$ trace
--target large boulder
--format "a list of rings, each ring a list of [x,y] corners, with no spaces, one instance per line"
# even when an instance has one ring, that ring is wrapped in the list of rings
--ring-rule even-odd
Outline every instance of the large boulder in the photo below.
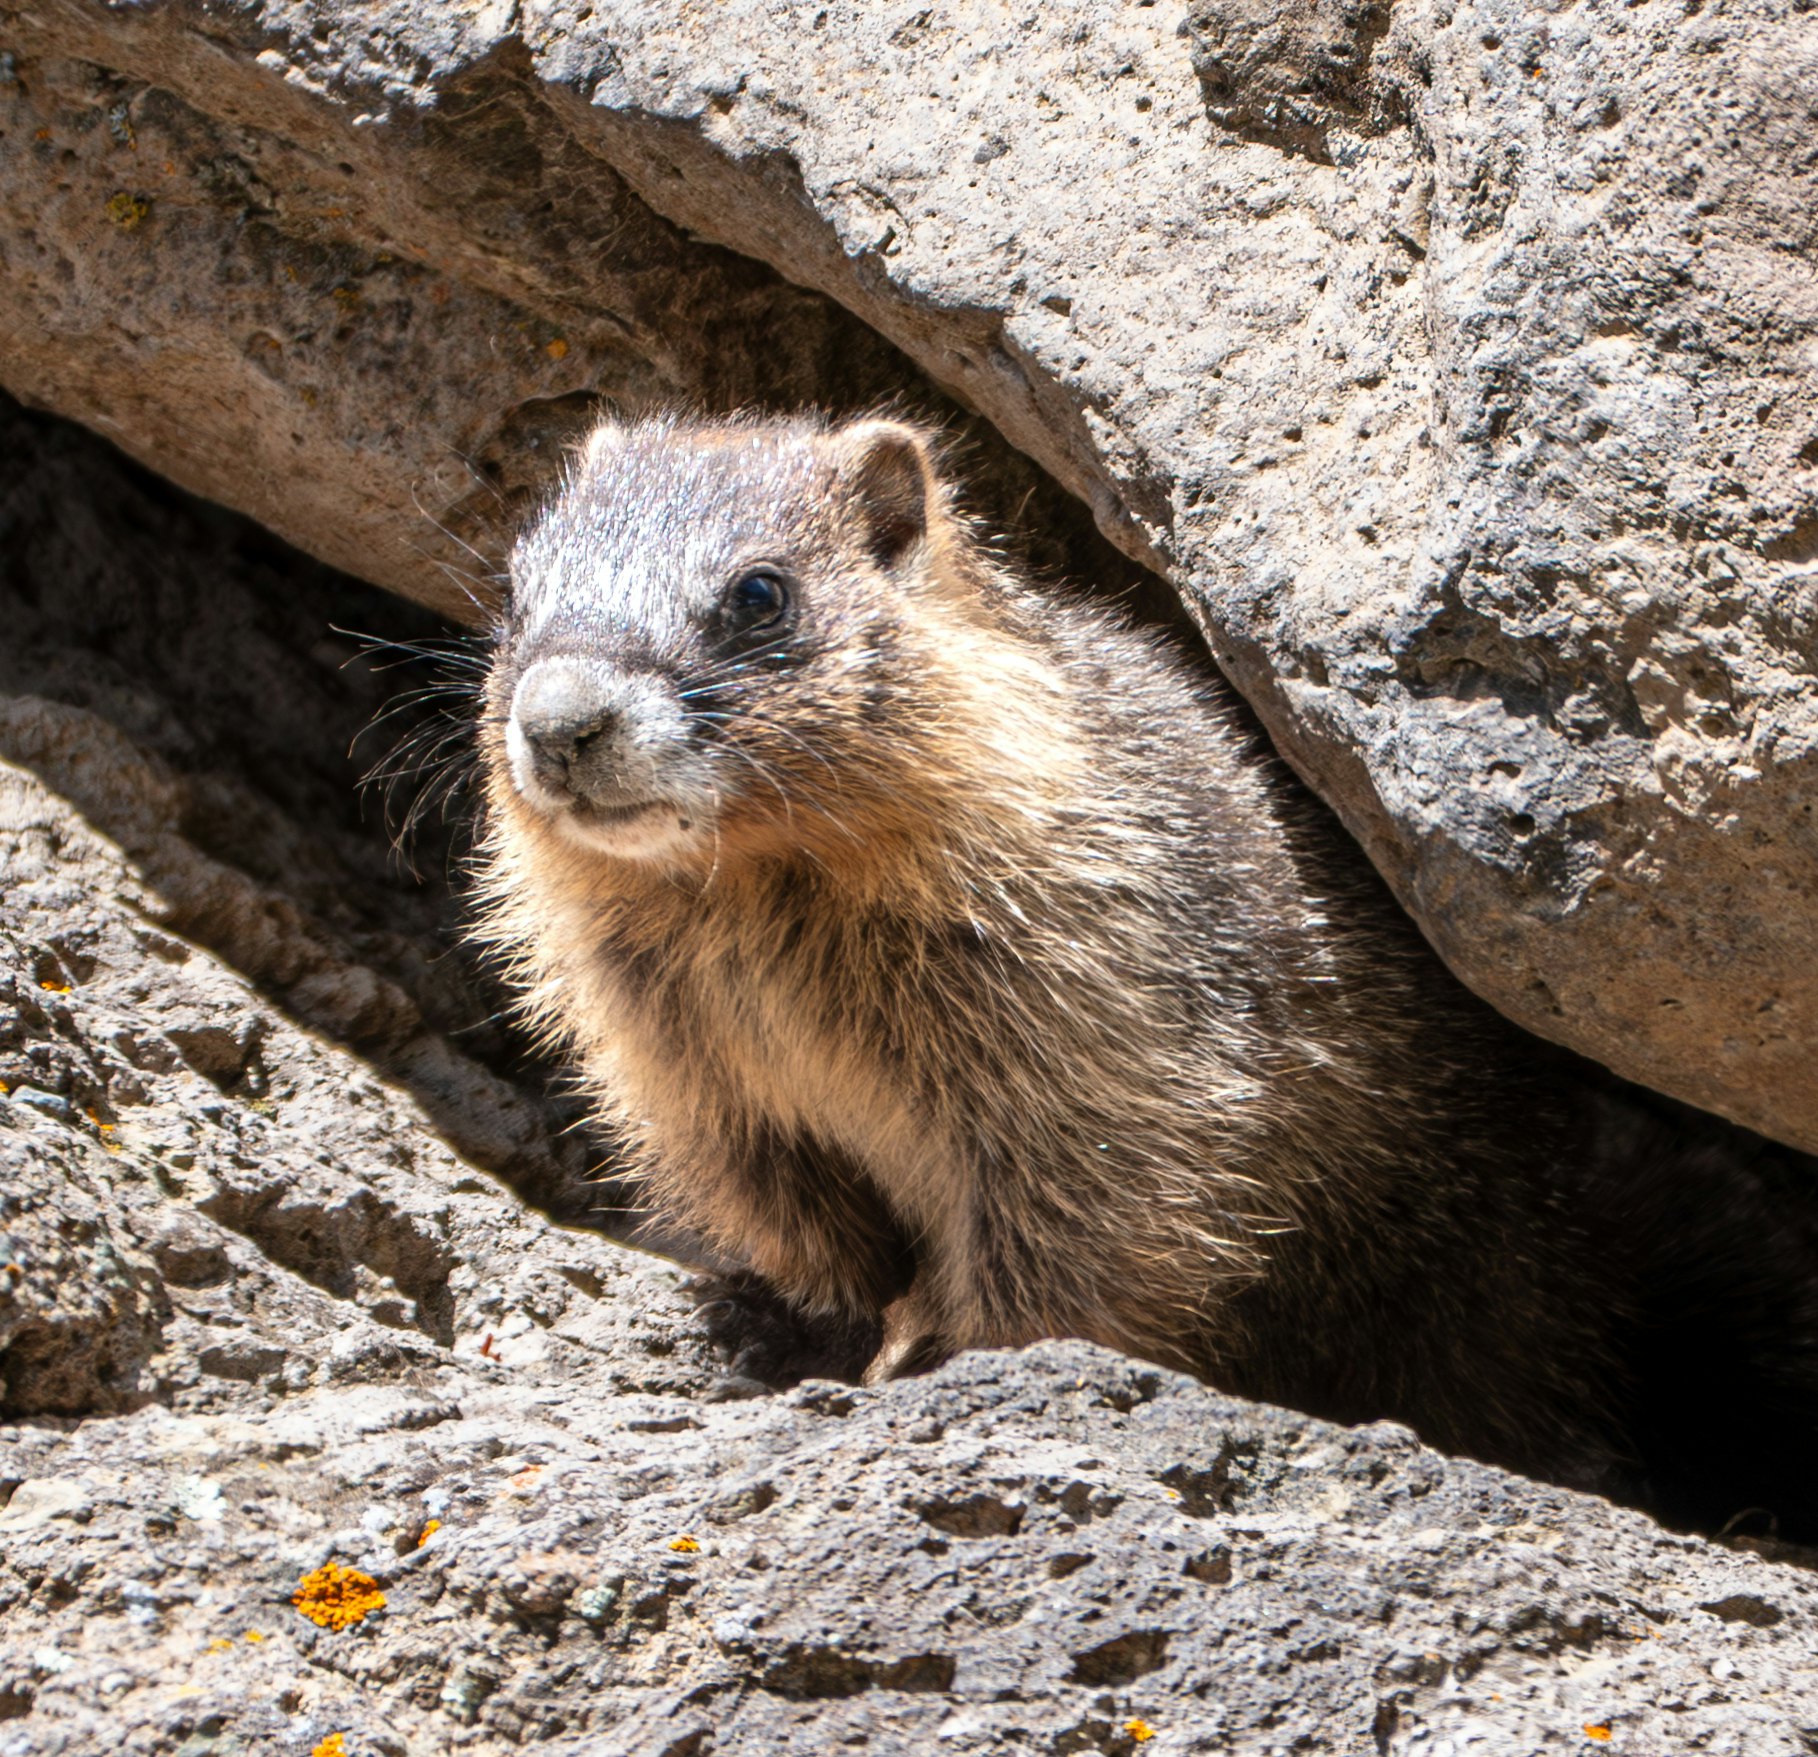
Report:
[[[1512,1017],[1647,1083],[1809,1148],[1818,1147],[1814,774],[1818,774],[1818,292],[1817,17],[1797,1],[1590,0],[1566,11],[1499,0],[1342,0],[1295,12],[1249,0],[1048,8],[608,3],[457,7],[186,0],[146,8],[44,0],[0,24],[0,382],[102,428],[137,455],[365,577],[455,611],[486,594],[509,528],[595,400],[854,404],[894,394],[938,411],[943,391],[989,420],[974,461],[1013,513],[1019,456],[1086,501],[1113,542],[1170,580],[1284,752],[1345,819],[1453,969]]]

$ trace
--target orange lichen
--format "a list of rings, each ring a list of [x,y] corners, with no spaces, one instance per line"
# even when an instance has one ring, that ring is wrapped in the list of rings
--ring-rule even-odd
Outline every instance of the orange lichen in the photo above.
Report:
[[[421,1531],[418,1540],[418,1548],[427,1543],[432,1535],[442,1528],[443,1522],[432,1518],[426,1522]]]
[[[1134,1718],[1124,1723],[1123,1730],[1134,1742],[1139,1744],[1148,1741],[1156,1736],[1154,1728],[1140,1718]]]
[[[569,350],[568,344],[565,339],[558,337],[546,344],[545,352],[550,359],[558,361],[564,358]]]
[[[66,994],[71,992],[72,985],[63,981],[51,979],[44,979],[39,982],[40,989],[46,992],[54,994]]]
[[[244,1639],[249,1643],[258,1644],[264,1642],[267,1638],[263,1632],[255,1630],[244,1631]]]
[[[1585,1724],[1582,1729],[1586,1738],[1599,1742],[1609,1741],[1612,1737],[1612,1730],[1608,1725],[1598,1724]]]
[[[313,1747],[310,1757],[347,1757],[344,1734],[337,1732],[330,1734]]]
[[[373,1577],[332,1560],[303,1577],[292,1601],[301,1614],[319,1626],[338,1631],[357,1623],[386,1604],[385,1595]]]
[[[671,1551],[686,1554],[698,1553],[701,1547],[698,1541],[692,1536],[684,1534],[676,1536],[669,1540],[668,1547]]]
[[[145,199],[121,191],[116,193],[105,203],[104,211],[108,219],[123,230],[132,231],[145,219],[150,210],[150,203]]]

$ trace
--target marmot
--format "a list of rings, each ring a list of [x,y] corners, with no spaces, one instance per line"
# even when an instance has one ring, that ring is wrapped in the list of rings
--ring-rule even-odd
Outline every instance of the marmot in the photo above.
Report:
[[[1717,1523],[1747,1505],[1808,1521],[1818,1482],[1818,1302],[1809,1265],[1757,1169],[1596,1088],[1453,981],[1348,843],[1248,731],[1207,669],[1101,606],[1029,585],[958,511],[929,433],[900,422],[668,418],[599,426],[516,551],[483,710],[485,931],[512,959],[533,1019],[571,1045],[590,1088],[623,1131],[651,1203],[812,1311],[889,1318],[879,1372],[926,1365],[962,1348],[1085,1337],[1197,1374],[1227,1390],[1345,1420],[1399,1418],[1435,1445],[1557,1479],[1649,1496],[1672,1517]]]

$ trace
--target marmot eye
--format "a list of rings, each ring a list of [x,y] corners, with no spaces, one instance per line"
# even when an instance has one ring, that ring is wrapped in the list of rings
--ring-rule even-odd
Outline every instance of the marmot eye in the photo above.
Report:
[[[740,577],[729,590],[725,601],[729,620],[742,631],[768,628],[781,620],[789,604],[788,591],[782,579],[769,570],[756,570]]]

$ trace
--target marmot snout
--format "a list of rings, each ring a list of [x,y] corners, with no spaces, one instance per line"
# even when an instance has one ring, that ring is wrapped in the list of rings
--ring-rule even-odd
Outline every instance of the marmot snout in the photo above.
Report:
[[[601,427],[559,497],[521,540],[486,701],[488,932],[513,958],[534,1018],[570,1043],[659,1212],[754,1268],[803,1308],[890,1320],[890,1361],[924,1363],[959,1348],[1081,1335],[1335,1418],[1400,1417],[1437,1444],[1572,1481],[1636,1484],[1685,1517],[1718,1519],[1750,1502],[1808,1515],[1818,1456],[1818,1299],[1757,1168],[1682,1146],[1669,1126],[1600,1093],[1460,990],[1282,768],[1233,725],[1218,688],[1163,642],[1090,604],[1029,588],[958,517],[925,434],[897,423],[662,421]],[[1681,1403],[1703,1395],[1729,1440],[1704,1452],[1684,1438]]]

